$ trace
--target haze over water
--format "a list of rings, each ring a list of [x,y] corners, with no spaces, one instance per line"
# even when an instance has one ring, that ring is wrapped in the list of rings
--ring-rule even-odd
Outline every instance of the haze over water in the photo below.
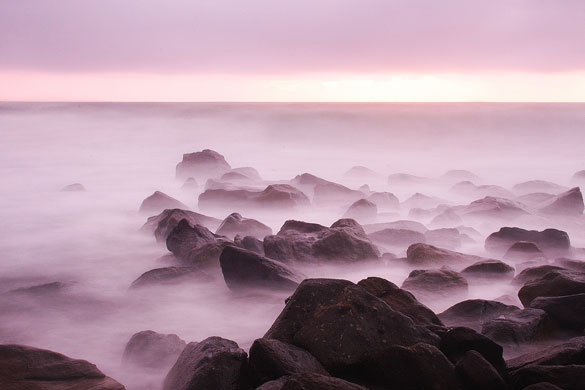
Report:
[[[165,265],[158,258],[168,253],[164,244],[156,243],[153,236],[139,231],[147,216],[137,213],[142,200],[158,189],[197,210],[197,197],[205,185],[199,182],[199,191],[189,193],[181,190],[183,182],[175,179],[175,167],[184,154],[209,148],[223,154],[232,167],[254,166],[266,181],[288,180],[305,171],[356,189],[366,183],[373,190],[394,192],[402,202],[415,192],[410,188],[389,186],[387,175],[401,172],[435,178],[452,169],[467,169],[478,175],[483,183],[505,186],[534,179],[548,180],[569,187],[572,173],[584,169],[585,104],[506,104],[502,103],[372,104],[262,104],[211,103],[160,104],[56,103],[0,103],[0,174],[2,178],[0,294],[16,288],[58,281],[71,283],[69,292],[61,299],[3,299],[0,311],[0,343],[27,344],[88,360],[132,390],[162,378],[160,372],[148,379],[120,366],[123,347],[133,333],[148,329],[163,333],[175,333],[187,341],[199,341],[213,334],[237,341],[244,349],[265,333],[283,307],[286,293],[235,295],[220,281],[129,293],[128,286],[145,271]],[[400,285],[408,272],[381,264],[304,269],[305,275],[345,278],[356,282],[366,276],[382,276]],[[322,206],[295,218],[328,225],[342,217],[343,209]],[[296,215],[259,213],[249,210],[234,210],[268,224],[276,234],[283,222]],[[345,179],[342,174],[355,165],[366,166],[381,174],[378,179]],[[585,247],[585,229],[568,228],[573,246]],[[454,204],[469,204],[440,187],[429,194],[445,198]],[[487,286],[470,294],[490,298],[503,295]],[[85,192],[60,192],[61,187],[78,182],[87,187]],[[466,252],[483,254],[483,237]],[[407,218],[408,210],[402,210],[400,215],[387,221]],[[202,213],[223,219],[228,213]],[[432,309],[440,311],[449,306],[439,302]],[[490,234],[479,226],[474,227],[483,234]]]

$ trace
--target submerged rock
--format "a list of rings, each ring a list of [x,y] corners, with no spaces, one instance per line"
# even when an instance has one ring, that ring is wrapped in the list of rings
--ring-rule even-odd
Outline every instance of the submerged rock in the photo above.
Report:
[[[145,368],[158,369],[168,369],[174,364],[186,345],[186,342],[182,340],[175,334],[161,334],[150,330],[135,333],[129,340],[125,348],[123,356],[123,363],[134,365]]]
[[[160,213],[166,209],[189,209],[189,207],[184,204],[176,199],[169,196],[159,191],[155,191],[152,195],[146,198],[142,203],[139,210],[142,213]]]
[[[0,388],[7,390],[30,390],[84,389],[99,390],[124,390],[125,387],[111,378],[106,376],[94,365],[84,360],[72,359],[66,356],[52,351],[19,345],[0,345]]]
[[[212,231],[216,230],[221,222],[219,219],[218,219],[194,212],[180,209],[166,209],[163,212],[156,216],[149,217],[147,221],[141,229],[147,231],[153,231],[157,241],[166,241],[169,234],[177,225],[181,220],[185,219],[191,225],[201,225]]]
[[[180,258],[186,258],[191,251],[207,244],[216,243],[218,237],[202,225],[191,225],[186,219],[182,219],[170,232],[166,240],[167,249]]]
[[[485,247],[487,250],[503,254],[517,242],[532,242],[540,249],[544,251],[559,252],[567,252],[570,248],[570,240],[568,234],[563,231],[555,229],[546,229],[542,231],[530,230],[514,227],[502,227],[499,231],[491,234],[486,238]]]
[[[208,281],[212,279],[211,276],[197,267],[165,267],[163,268],[158,268],[150,270],[144,273],[131,284],[130,288],[137,288],[163,285],[174,284],[186,281],[191,281],[195,280],[200,281]]]
[[[462,253],[436,247],[431,245],[421,243],[417,243],[410,246],[407,250],[407,261],[411,264],[417,266],[429,266],[452,265],[463,265],[477,263],[475,262],[489,260],[481,257]]]
[[[498,318],[506,314],[517,312],[520,308],[494,301],[479,299],[472,299],[457,303],[438,315],[439,319],[444,322],[446,326],[457,326],[470,328],[478,332],[482,332],[483,324],[493,319]]]
[[[530,307],[532,308],[544,310],[550,317],[552,319],[563,328],[567,330],[571,330],[582,333],[585,329],[585,293],[580,294],[559,296],[553,297],[539,297],[535,299],[530,303]]]
[[[467,294],[468,290],[468,284],[465,278],[459,272],[444,268],[443,269],[425,270],[415,270],[411,272],[406,280],[402,283],[402,288],[411,292],[420,299],[427,302],[435,297],[444,297],[463,296]]]
[[[523,194],[538,192],[553,193],[558,193],[567,189],[560,185],[548,181],[540,180],[533,180],[531,181],[524,182],[514,185],[512,188],[516,193]]]
[[[226,283],[231,290],[239,290],[245,288],[263,288],[289,290],[294,290],[302,278],[290,268],[283,264],[244,249],[233,246],[227,246],[223,251],[219,259],[223,275]]]
[[[301,374],[296,374],[282,377],[279,379],[264,383],[264,384],[255,390],[366,390],[366,388],[353,383],[351,383],[341,379],[314,373],[305,373]]]
[[[425,235],[416,231],[404,229],[394,229],[388,228],[369,234],[368,236],[374,243],[394,247],[407,247],[416,243],[425,243],[426,239]]]
[[[225,236],[232,239],[237,235],[250,236],[262,239],[266,236],[272,234],[272,229],[266,225],[254,219],[241,217],[243,216],[238,213],[232,213],[222,221],[216,232],[216,234]]]
[[[205,149],[199,152],[183,154],[183,159],[176,167],[176,174],[177,178],[185,179],[189,177],[210,177],[217,176],[231,169],[231,167],[222,155],[210,149]]]
[[[488,196],[483,198],[470,203],[470,204],[459,209],[459,214],[463,217],[468,217],[485,219],[506,220],[512,220],[520,216],[529,214],[524,205],[520,203],[504,198]]]
[[[518,292],[518,296],[524,306],[528,307],[535,298],[542,297],[550,297],[580,294],[585,294],[585,274],[572,271],[560,270],[554,270],[545,274],[540,278],[526,283]]]
[[[276,235],[268,236],[264,238],[264,250],[267,257],[286,262],[315,262],[324,260],[331,261],[351,262],[379,258],[379,252],[377,248],[368,238],[362,228],[356,221],[349,219],[342,219],[332,224],[329,228],[321,225],[299,221],[287,220]]]
[[[226,189],[208,189],[199,196],[199,207],[204,208],[229,208],[233,210],[235,208],[246,208],[246,207],[266,209],[290,209],[298,207],[302,207],[310,205],[309,198],[302,192],[293,186],[285,184],[274,184],[268,186],[262,191],[239,189],[230,190]]]
[[[462,270],[461,273],[467,277],[484,278],[494,278],[501,279],[508,278],[510,279],[514,277],[515,269],[502,261],[491,259],[480,261],[469,266]]]

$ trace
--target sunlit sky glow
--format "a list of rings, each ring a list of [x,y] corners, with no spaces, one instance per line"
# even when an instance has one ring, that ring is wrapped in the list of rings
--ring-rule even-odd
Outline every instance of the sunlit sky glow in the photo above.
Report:
[[[301,0],[293,2],[217,0],[160,0],[83,2],[74,0],[0,2],[0,100],[37,101],[409,101],[526,101],[577,102],[585,100],[585,2],[580,0],[496,0],[492,1],[450,0],[439,2],[432,0]]]

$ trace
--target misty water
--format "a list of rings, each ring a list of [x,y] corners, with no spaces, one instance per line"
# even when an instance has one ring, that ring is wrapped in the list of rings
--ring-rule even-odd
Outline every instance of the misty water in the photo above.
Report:
[[[223,154],[232,167],[253,166],[267,183],[288,180],[305,171],[356,189],[365,183],[374,191],[391,191],[403,202],[416,192],[438,197],[455,206],[473,201],[448,191],[456,181],[441,179],[437,184],[415,187],[388,184],[387,176],[398,172],[438,179],[448,170],[465,168],[481,178],[480,184],[495,184],[508,188],[517,183],[534,179],[547,180],[569,188],[572,174],[585,168],[585,104],[178,104],[0,103],[1,250],[0,273],[0,343],[23,344],[54,350],[72,357],[88,360],[131,390],[143,389],[162,380],[165,373],[139,371],[120,364],[125,345],[132,334],[145,329],[177,334],[186,341],[199,341],[213,334],[237,341],[244,350],[265,333],[284,306],[287,293],[252,292],[244,294],[231,292],[222,280],[129,291],[130,284],[145,271],[165,265],[159,258],[168,253],[164,243],[157,243],[152,235],[139,230],[149,216],[137,212],[142,200],[158,189],[198,211],[197,197],[205,187],[202,182],[194,192],[181,189],[183,181],[175,179],[175,167],[184,154],[208,148]],[[284,221],[291,218],[328,225],[341,218],[348,205],[324,205],[299,212],[264,212],[242,209],[200,212],[223,220],[232,211],[260,220],[277,233]],[[383,262],[301,268],[306,276],[345,278],[355,282],[367,276],[381,276],[400,285],[410,271]],[[560,221],[552,227],[550,221],[526,218],[515,225],[528,228],[560,227],[569,233],[574,247],[585,247],[584,220]],[[57,296],[18,296],[3,294],[13,289],[58,281],[68,284],[66,292]],[[516,295],[508,282],[471,286],[469,296],[491,299],[505,294]],[[486,256],[483,239],[500,227],[478,221],[473,227],[480,234],[474,242],[456,250]],[[379,177],[344,178],[347,169],[360,165],[380,173]],[[406,206],[398,211],[379,216],[377,222],[412,219]],[[61,192],[63,186],[82,182],[87,192]],[[455,302],[436,301],[428,304],[437,313]]]

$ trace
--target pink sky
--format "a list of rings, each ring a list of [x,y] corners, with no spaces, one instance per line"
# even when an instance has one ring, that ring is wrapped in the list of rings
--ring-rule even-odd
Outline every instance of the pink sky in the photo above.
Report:
[[[0,100],[223,101],[585,101],[585,0],[500,0],[486,1],[464,0],[308,0],[285,1],[261,0],[149,0],[131,1],[28,0],[0,2]]]

